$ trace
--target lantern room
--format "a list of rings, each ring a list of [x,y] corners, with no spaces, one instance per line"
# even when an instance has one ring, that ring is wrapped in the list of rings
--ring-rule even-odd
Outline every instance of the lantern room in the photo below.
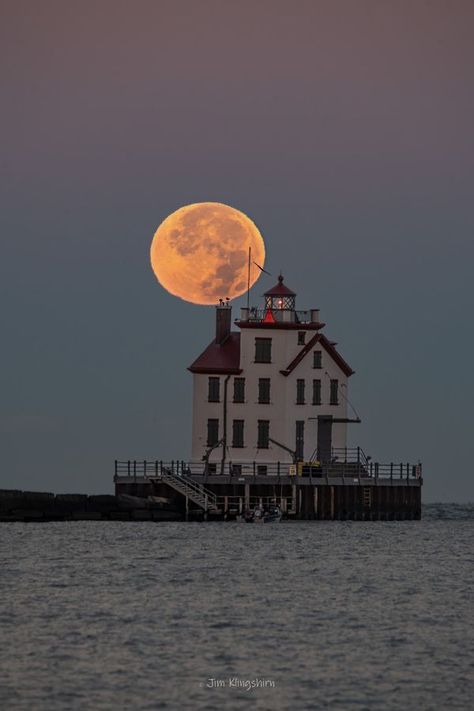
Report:
[[[265,298],[265,310],[278,311],[284,310],[293,311],[295,310],[295,300],[296,294],[283,283],[284,279],[283,275],[281,273],[278,278],[278,283],[264,294]]]
[[[320,329],[324,324],[319,323],[319,310],[315,309],[296,311],[296,293],[284,284],[284,276],[280,274],[277,284],[264,293],[265,303],[263,309],[251,308],[249,306],[241,308],[241,312],[240,319],[235,322],[242,327],[244,323],[252,324],[255,326],[259,324],[265,327],[270,327],[274,324],[304,324],[313,329]]]

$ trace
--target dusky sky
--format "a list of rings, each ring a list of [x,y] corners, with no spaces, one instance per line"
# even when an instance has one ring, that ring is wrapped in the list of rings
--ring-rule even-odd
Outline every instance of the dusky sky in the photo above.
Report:
[[[361,0],[119,1],[80,2],[3,0],[0,25],[2,113],[1,228],[2,350],[0,420],[2,468],[0,487],[90,493],[112,491],[113,459],[186,458],[190,450],[191,376],[186,369],[214,335],[214,307],[193,306],[166,293],[157,282],[149,265],[149,248],[155,228],[173,210],[192,201],[221,201],[246,212],[258,225],[266,241],[268,271],[251,291],[254,304],[282,268],[288,285],[296,291],[298,308],[320,307],[325,330],[357,373],[350,380],[350,398],[363,420],[351,437],[377,460],[424,461],[424,501],[472,501],[471,459],[473,372],[472,284],[474,207],[474,4],[468,0]]]

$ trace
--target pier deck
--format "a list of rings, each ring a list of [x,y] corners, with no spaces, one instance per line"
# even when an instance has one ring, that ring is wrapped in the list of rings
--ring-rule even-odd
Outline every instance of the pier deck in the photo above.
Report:
[[[275,504],[281,507],[285,517],[299,519],[342,520],[412,520],[421,518],[421,465],[364,463],[344,461],[325,465],[315,464],[298,466],[280,462],[265,465],[268,474],[258,474],[260,464],[234,465],[223,474],[194,469],[183,462],[137,461],[116,461],[114,482],[117,494],[166,497],[180,507],[185,516],[230,519],[257,505]],[[290,470],[297,472],[289,475]]]

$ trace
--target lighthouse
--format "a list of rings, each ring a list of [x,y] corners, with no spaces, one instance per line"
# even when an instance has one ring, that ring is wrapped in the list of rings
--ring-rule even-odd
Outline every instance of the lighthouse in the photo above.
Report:
[[[354,372],[324,332],[318,309],[297,310],[296,295],[280,275],[276,284],[264,294],[263,308],[243,308],[232,330],[232,308],[229,302],[222,301],[216,306],[215,337],[189,368],[193,376],[192,462],[196,464],[205,460],[209,474],[245,474],[250,466],[256,467],[259,475],[272,474],[276,462],[287,471],[303,462],[329,462],[347,449],[348,401],[348,379]]]
[[[244,512],[278,507],[284,517],[325,520],[373,520],[418,519],[421,515],[422,466],[404,461],[381,463],[358,446],[348,446],[347,435],[349,425],[360,422],[348,398],[348,381],[354,372],[326,332],[318,309],[298,310],[295,295],[280,273],[277,283],[265,293],[260,308],[242,308],[239,317],[233,321],[230,301],[221,299],[215,310],[215,333],[210,343],[188,368],[193,378],[192,450],[190,459],[161,460],[116,460],[114,478],[116,495],[147,498],[146,506],[169,506],[187,519],[242,519]],[[142,516],[156,516],[146,511]]]

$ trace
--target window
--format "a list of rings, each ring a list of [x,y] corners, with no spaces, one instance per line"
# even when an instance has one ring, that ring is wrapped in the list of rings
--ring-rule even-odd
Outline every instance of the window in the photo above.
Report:
[[[304,345],[305,343],[305,335],[306,335],[304,331],[300,331],[302,332],[298,332],[298,345]]]
[[[295,295],[289,295],[285,296],[277,295],[267,295],[265,298],[265,308],[272,310],[280,309],[291,310],[295,310]]]
[[[297,384],[296,382],[297,387],[296,392],[296,404],[305,404],[305,380],[303,379],[297,379]]]
[[[257,475],[260,476],[266,476],[267,474],[267,466],[265,465],[257,465]]]
[[[258,435],[257,448],[261,449],[265,448],[266,450],[269,446],[269,420],[258,420]]]
[[[258,402],[261,404],[270,404],[270,378],[260,378],[258,384]]]
[[[318,369],[322,368],[322,352],[319,350],[313,352],[313,368],[318,368]]]
[[[313,395],[312,404],[315,405],[321,405],[321,380],[319,379],[314,379],[313,382]]]
[[[330,384],[330,404],[333,405],[338,405],[338,380],[336,379],[331,379]]]
[[[220,377],[208,377],[208,402],[219,402],[220,398]]]
[[[233,434],[232,447],[237,448],[244,447],[244,420],[233,420]]]
[[[255,363],[271,363],[271,352],[272,338],[255,338]]]
[[[304,460],[304,429],[305,421],[296,421],[296,447],[295,445],[296,456],[298,460]]]
[[[245,378],[239,377],[234,377],[234,384],[233,403],[245,403]]]
[[[207,446],[211,446],[216,445],[218,441],[218,437],[219,421],[218,419],[208,419],[207,424]]]

